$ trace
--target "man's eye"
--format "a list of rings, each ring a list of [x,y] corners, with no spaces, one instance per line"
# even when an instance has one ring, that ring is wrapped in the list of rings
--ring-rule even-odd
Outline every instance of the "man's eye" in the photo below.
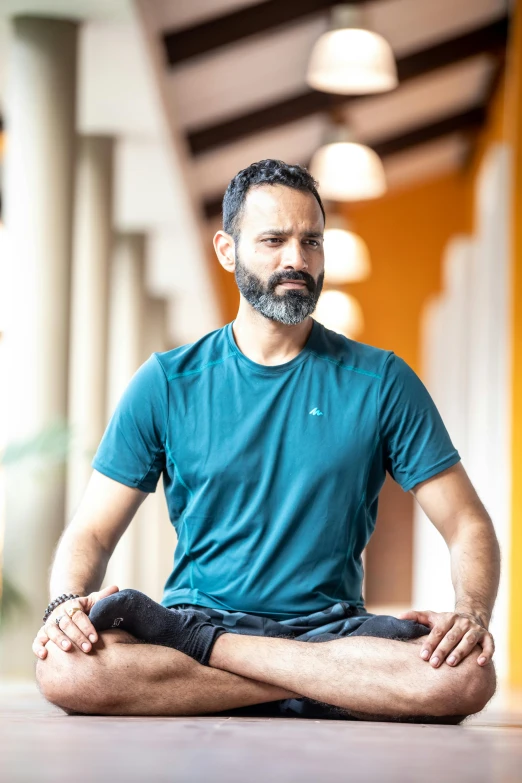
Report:
[[[279,238],[269,238],[265,240],[265,241],[269,243],[280,243],[282,240]]]
[[[306,242],[314,247],[319,247],[320,244],[318,240],[309,240]]]

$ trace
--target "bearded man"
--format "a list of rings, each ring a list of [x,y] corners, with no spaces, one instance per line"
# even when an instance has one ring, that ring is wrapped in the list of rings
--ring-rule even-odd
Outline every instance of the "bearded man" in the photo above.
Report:
[[[228,185],[223,204],[223,228],[213,237],[217,257],[224,268],[235,275],[241,298],[236,320],[188,345],[150,356],[133,377],[107,427],[92,464],[93,474],[78,510],[58,545],[51,577],[51,603],[32,647],[39,659],[36,675],[43,695],[68,712],[115,715],[160,715],[245,714],[454,723],[482,709],[494,693],[493,640],[488,628],[499,581],[499,550],[492,524],[470,481],[430,395],[413,370],[395,353],[351,340],[324,327],[312,318],[324,281],[324,209],[314,180],[304,168],[266,159],[239,172]],[[387,471],[420,505],[449,545],[456,606],[453,612],[411,611],[398,618],[368,613],[363,602],[361,555],[374,529],[379,496]],[[115,546],[149,492],[154,492],[162,473],[170,517],[178,536],[173,569],[166,583],[161,605],[134,589],[99,588]]]

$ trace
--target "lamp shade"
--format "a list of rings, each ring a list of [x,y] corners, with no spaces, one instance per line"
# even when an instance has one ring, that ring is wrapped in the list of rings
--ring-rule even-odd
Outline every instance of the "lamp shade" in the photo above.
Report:
[[[342,228],[335,227],[326,229],[324,236],[325,281],[330,284],[338,284],[362,281],[370,276],[371,266],[369,252],[366,244],[362,238],[356,234]]]
[[[313,48],[307,73],[307,82],[312,88],[326,92],[340,94],[359,94],[376,93],[394,89],[398,83],[397,71],[394,57],[390,46],[384,38],[378,34],[364,29],[345,28],[326,32],[320,37]]]
[[[320,147],[313,156],[310,166],[311,173],[319,183],[321,196],[326,199],[341,201],[352,201],[369,199],[378,197],[386,193],[386,181],[383,165],[377,154],[367,146],[351,142],[335,142]]]
[[[352,296],[336,290],[324,290],[321,295],[314,312],[314,319],[321,323],[327,328],[342,334],[354,340],[364,330],[364,320],[361,306],[357,300]]]

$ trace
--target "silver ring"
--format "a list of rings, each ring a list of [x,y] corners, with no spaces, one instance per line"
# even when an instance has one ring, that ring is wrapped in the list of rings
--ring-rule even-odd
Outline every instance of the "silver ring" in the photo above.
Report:
[[[64,615],[62,615],[58,617],[54,620],[59,629],[60,627],[60,622]]]

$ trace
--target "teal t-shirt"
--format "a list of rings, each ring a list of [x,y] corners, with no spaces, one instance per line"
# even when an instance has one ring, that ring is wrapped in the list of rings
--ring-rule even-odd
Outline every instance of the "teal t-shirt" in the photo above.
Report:
[[[361,554],[375,527],[379,494],[388,471],[405,492],[460,460],[432,398],[414,371],[397,354],[345,338],[314,321],[305,347],[295,358],[278,366],[265,366],[251,361],[236,346],[231,322],[192,344],[152,355],[133,376],[110,421],[91,466],[116,481],[153,493],[162,472],[170,518],[179,536],[172,571],[166,583],[162,603],[166,606],[188,603],[285,619],[324,609],[340,601],[363,607]]]

